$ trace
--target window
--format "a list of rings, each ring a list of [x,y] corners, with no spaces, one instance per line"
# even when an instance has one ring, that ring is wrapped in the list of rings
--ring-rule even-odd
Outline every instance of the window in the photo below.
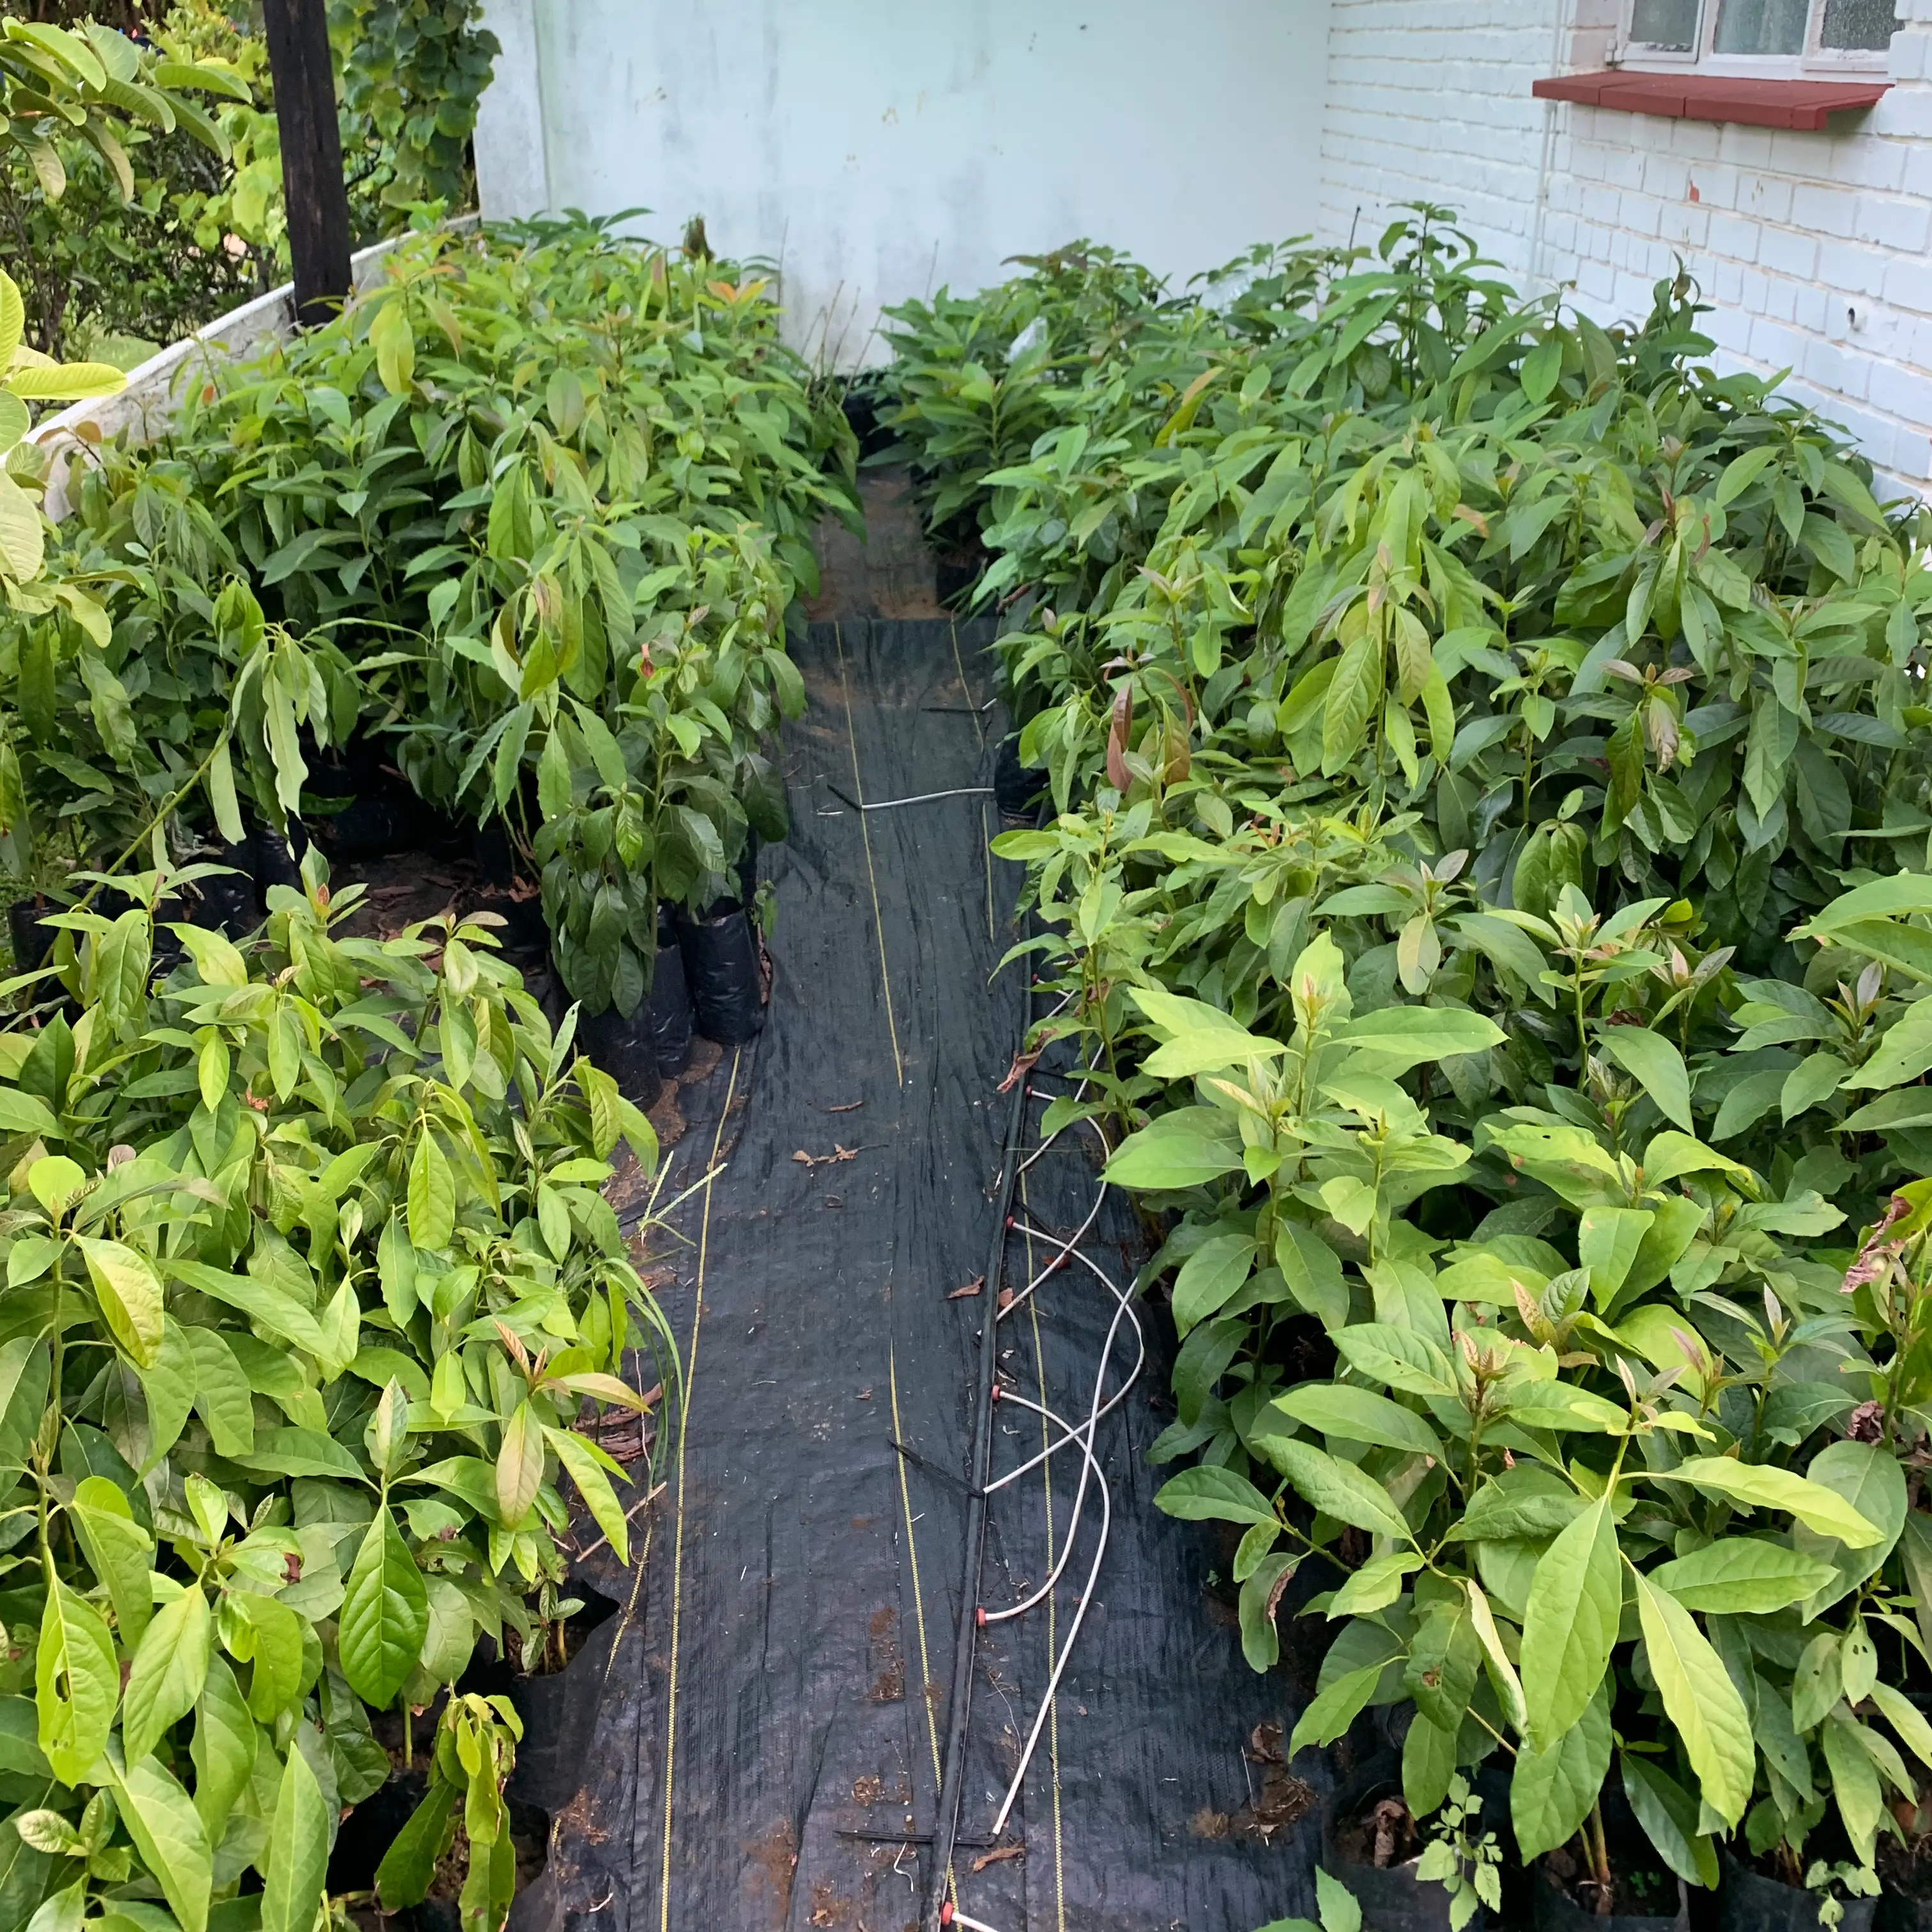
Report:
[[[1679,68],[1688,64],[1714,74],[1768,77],[1883,70],[1891,37],[1898,26],[1895,0],[1628,0],[1620,54],[1625,66]]]

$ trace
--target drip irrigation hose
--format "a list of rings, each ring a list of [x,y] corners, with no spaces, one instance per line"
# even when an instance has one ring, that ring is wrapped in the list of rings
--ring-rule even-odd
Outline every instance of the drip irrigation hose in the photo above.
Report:
[[[994,796],[997,788],[988,785],[957,788],[884,801],[862,802],[853,799],[838,787],[828,782],[827,789],[850,808],[867,814],[953,797]]]
[[[998,1841],[1018,1797],[1033,1754],[1057,1694],[1058,1684],[1078,1635],[1079,1630],[1096,1588],[1111,1531],[1111,1494],[1088,1439],[1049,1408],[1010,1391],[1004,1399],[1042,1417],[1066,1431],[1066,1440],[1077,1442],[1099,1490],[1102,1512],[1100,1527],[1087,1582],[1076,1603],[1066,1639],[1054,1664],[1030,1733],[992,1828],[991,1835]],[[1071,1543],[1074,1525],[1070,1524],[1067,1540]]]
[[[1047,1599],[1070,1558],[1090,1486],[1099,1490],[1101,1518],[1089,1571],[991,1832],[997,1843],[1018,1798],[1096,1589],[1111,1533],[1111,1490],[1095,1451],[1099,1424],[1124,1400],[1144,1367],[1146,1342],[1130,1295],[1078,1245],[1090,1232],[1104,1204],[1108,1184],[1099,1181],[1092,1207],[1072,1234],[1063,1238],[1011,1212],[1012,1188],[1066,1131],[1061,1126],[1016,1163],[1026,1099],[1045,1097],[1030,1079],[1016,1082],[1018,1102],[1009,1126],[994,1249],[986,1274],[994,1311],[982,1332],[982,1359],[993,1371],[982,1386],[976,1418],[974,1479],[970,1493],[968,1547],[953,1704],[950,1715],[946,1772],[941,1785],[940,1828],[926,1922],[930,1932],[956,1925],[969,1932],[997,1932],[997,1929],[966,1916],[946,1894],[952,1880],[952,1852],[957,1845],[964,1746],[970,1713],[970,1670],[977,1629],[1020,1616]],[[1106,1286],[1117,1304],[1101,1349],[1086,1419],[1078,1425],[998,1382],[996,1330],[1070,1258],[1078,1261]],[[986,1508],[992,1496],[1071,1444],[1081,1450],[1082,1473],[1059,1556],[1045,1582],[1021,1602],[995,1612],[976,1603],[983,1559]],[[991,1412],[1002,1400],[1032,1412],[1061,1431],[1058,1438],[998,1478],[991,1477]],[[1014,1232],[1043,1242],[1051,1258],[1003,1307],[998,1302],[1006,1239]],[[1111,1396],[1106,1385],[1123,1318],[1133,1328],[1136,1347],[1134,1364]],[[1089,1117],[1085,1122],[1099,1142],[1103,1161],[1111,1150],[1104,1130]],[[1088,1081],[1081,1078],[1074,1097],[1084,1096]]]
[[[1016,1080],[1006,1131],[991,1246],[982,1280],[987,1299],[975,1388],[968,1521],[946,1742],[937,1800],[934,1859],[924,1922],[928,1932],[939,1932],[954,1916],[946,1897],[959,1828],[968,1716],[976,1630],[974,1610],[983,1558],[997,1364],[998,1304],[1012,1194],[1016,1185],[1028,1082]],[[1033,996],[1030,982],[1024,1004],[1030,1019]]]

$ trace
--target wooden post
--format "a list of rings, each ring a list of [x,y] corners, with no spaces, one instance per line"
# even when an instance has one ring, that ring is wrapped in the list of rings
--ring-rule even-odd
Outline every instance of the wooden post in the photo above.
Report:
[[[263,17],[274,86],[283,166],[297,320],[306,326],[321,324],[336,312],[351,289],[349,219],[324,0],[263,0]]]

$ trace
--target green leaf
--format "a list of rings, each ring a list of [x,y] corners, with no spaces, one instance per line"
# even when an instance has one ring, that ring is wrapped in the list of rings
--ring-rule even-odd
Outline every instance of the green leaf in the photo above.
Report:
[[[388,1508],[380,1508],[364,1536],[347,1580],[346,1593],[338,1616],[338,1642],[344,1673],[358,1695],[378,1708],[386,1708],[394,1700],[417,1661],[428,1628],[428,1598],[423,1578]]]
[[[1714,1889],[1719,1882],[1719,1862],[1710,1838],[1700,1832],[1700,1814],[1698,1802],[1667,1773],[1642,1756],[1628,1752],[1619,1754],[1623,1786],[1633,1811],[1652,1844],[1668,1867],[1687,1883]]]
[[[1244,1658],[1251,1668],[1259,1673],[1272,1669],[1280,1658],[1280,1637],[1275,1619],[1275,1592],[1295,1572],[1300,1558],[1291,1552],[1271,1552],[1263,1556],[1242,1582],[1238,1606]]]
[[[1879,1568],[1898,1540],[1909,1504],[1904,1473],[1895,1453],[1887,1446],[1846,1439],[1832,1442],[1813,1456],[1806,1480],[1841,1498],[1844,1508],[1877,1529],[1876,1540],[1862,1543],[1826,1532],[1803,1518],[1792,1534],[1794,1548],[1831,1565],[1834,1575],[1806,1601],[1804,1613],[1808,1620],[1838,1600]]]
[[[415,338],[406,296],[399,288],[377,310],[370,324],[368,340],[376,351],[378,377],[391,395],[406,394],[410,387],[415,364]]]
[[[1727,506],[1744,492],[1778,457],[1779,452],[1776,446],[1766,444],[1750,450],[1732,459],[1726,466],[1712,493],[1714,501],[1720,506]]]
[[[146,1870],[157,1880],[182,1932],[206,1932],[212,1882],[212,1861],[207,1836],[191,1799],[177,1780],[156,1759],[145,1756],[112,1778],[122,1816]],[[306,1922],[300,1932],[311,1932]]]
[[[418,1306],[415,1251],[402,1216],[392,1214],[384,1225],[377,1246],[378,1272],[386,1308],[398,1328],[406,1326]]]
[[[1118,1186],[1137,1191],[1176,1190],[1196,1186],[1244,1166],[1238,1126],[1231,1116],[1216,1108],[1192,1106],[1163,1114],[1126,1138],[1108,1161],[1103,1178]]]
[[[1347,1886],[1318,1866],[1314,1876],[1322,1932],[1363,1932],[1363,1916],[1360,1906]]]
[[[1339,1520],[1374,1534],[1410,1540],[1408,1526],[1382,1486],[1358,1468],[1300,1439],[1281,1438],[1271,1440],[1267,1450],[1270,1460],[1313,1508]]]
[[[568,1430],[546,1427],[544,1435],[574,1482],[620,1563],[628,1564],[628,1523],[608,1475],[583,1438]]]
[[[116,1484],[101,1476],[88,1476],[77,1482],[70,1512],[88,1563],[107,1589],[123,1646],[131,1650],[140,1642],[152,1610],[150,1576],[154,1550],[148,1534],[134,1522],[128,1499]]]
[[[1608,1699],[1601,1684],[1580,1718],[1562,1736],[1551,1750],[1539,1752],[1526,1740],[1516,1757],[1510,1784],[1511,1819],[1520,1858],[1527,1863],[1562,1844],[1576,1832],[1594,1803],[1609,1768],[1612,1738]]]
[[[500,1515],[506,1528],[518,1528],[532,1509],[542,1478],[544,1444],[540,1425],[527,1400],[519,1403],[505,1425],[495,1468],[495,1490]]]
[[[196,1383],[196,1361],[182,1329],[172,1318],[164,1313],[160,1346],[153,1364],[139,1371],[148,1410],[148,1442],[140,1474],[156,1468],[178,1442],[194,1402]]]
[[[1772,1465],[1744,1463],[1726,1457],[1700,1456],[1686,1459],[1675,1471],[1652,1471],[1653,1479],[1688,1482],[1706,1492],[1721,1496],[1746,1508],[1762,1507],[1786,1511],[1820,1535],[1834,1538],[1854,1548],[1864,1549],[1882,1540],[1885,1533],[1829,1488]]]
[[[1885,1810],[1883,1792],[1873,1759],[1858,1740],[1859,1726],[1844,1716],[1842,1706],[1828,1714],[1820,1738],[1840,1818],[1856,1856],[1862,1864],[1870,1865],[1873,1860],[1876,1835]]]
[[[75,1238],[82,1252],[102,1312],[117,1342],[137,1366],[152,1367],[159,1355],[163,1339],[164,1309],[161,1287],[147,1258],[117,1241],[80,1236]]]
[[[410,1166],[407,1195],[408,1236],[415,1249],[432,1251],[446,1250],[453,1236],[456,1202],[454,1181],[448,1161],[431,1131],[426,1127],[421,1132]]]
[[[1932,1724],[1904,1692],[1880,1680],[1872,1685],[1870,1696],[1899,1736],[1923,1764],[1932,1768]]]
[[[1423,1566],[1420,1553],[1410,1550],[1372,1558],[1353,1573],[1331,1596],[1325,1616],[1330,1622],[1343,1616],[1371,1615],[1395,1602],[1402,1591],[1407,1576]]]
[[[1590,1504],[1557,1536],[1538,1563],[1528,1600],[1520,1661],[1532,1748],[1548,1753],[1580,1719],[1601,1684],[1618,1633],[1622,1598],[1620,1559],[1608,1495]]]
[[[25,583],[38,576],[44,565],[44,553],[42,520],[38,505],[3,470],[0,470],[0,574]]]
[[[1155,1505],[1169,1515],[1187,1520],[1222,1520],[1248,1525],[1276,1523],[1278,1520],[1267,1498],[1246,1479],[1222,1466],[1202,1466],[1180,1472],[1154,1495]]]
[[[253,1660],[247,1699],[253,1714],[265,1724],[272,1721],[299,1694],[304,1666],[305,1625],[298,1614],[278,1600],[248,1593],[232,1593],[222,1602],[219,1628],[236,1656]]]
[[[55,1774],[64,1784],[77,1786],[88,1777],[105,1747],[121,1690],[112,1639],[100,1615],[58,1580],[50,1561],[34,1668],[39,1744]]]
[[[1332,1339],[1345,1360],[1356,1372],[1401,1391],[1432,1398],[1452,1398],[1456,1392],[1455,1374],[1442,1350],[1426,1336],[1394,1323],[1359,1323],[1334,1331]]]
[[[1839,1701],[1841,1695],[1842,1638],[1837,1630],[1827,1630],[1813,1637],[1803,1651],[1792,1676],[1791,1717],[1795,1730],[1801,1732],[1812,1730]]]
[[[1291,1737],[1288,1754],[1291,1759],[1306,1744],[1329,1744],[1346,1732],[1375,1692],[1383,1668],[1378,1663],[1340,1676],[1319,1691],[1304,1710]]]
[[[1159,1079],[1186,1078],[1257,1060],[1278,1058],[1288,1050],[1284,1043],[1250,1034],[1216,1007],[1156,988],[1134,988],[1131,995],[1166,1038],[1144,1061],[1145,1070]]]
[[[1253,1434],[1264,1432],[1268,1416],[1273,1412],[1333,1438],[1442,1458],[1442,1444],[1430,1424],[1416,1412],[1372,1391],[1336,1383],[1309,1383],[1277,1397],[1263,1410]]]
[[[1290,1293],[1305,1312],[1315,1316],[1328,1330],[1346,1324],[1349,1312],[1349,1295],[1339,1259],[1330,1246],[1311,1229],[1297,1222],[1278,1220],[1274,1257]]]
[[[194,1801],[212,1844],[219,1844],[235,1802],[250,1782],[261,1738],[226,1659],[215,1652],[209,1658],[205,1682],[196,1707],[190,1754],[196,1772]]]
[[[135,1652],[124,1694],[122,1727],[124,1742],[130,1756],[138,1762],[154,1750],[166,1731],[193,1708],[202,1694],[212,1646],[212,1618],[201,1587],[191,1584],[154,1616]]]
[[[252,1454],[255,1442],[253,1400],[250,1388],[232,1349],[218,1330],[192,1326],[182,1330],[195,1364],[195,1406],[207,1425],[217,1454],[230,1457]]]
[[[50,1377],[50,1348],[46,1341],[37,1335],[18,1336],[0,1348],[0,1483],[26,1468],[46,1406]]]
[[[219,740],[211,758],[206,783],[211,808],[221,838],[231,845],[240,844],[246,833],[239,812],[228,741],[225,736]]]
[[[1651,1573],[1652,1581],[1690,1611],[1725,1614],[1771,1614],[1811,1594],[1832,1578],[1831,1565],[1779,1545],[1749,1537],[1723,1539],[1682,1558],[1665,1563]]]
[[[1932,998],[1916,1000],[1886,1031],[1870,1057],[1841,1083],[1847,1088],[1889,1088],[1917,1078],[1932,1068]]]
[[[1178,1333],[1184,1337],[1198,1323],[1218,1311],[1240,1289],[1253,1270],[1257,1246],[1252,1235],[1232,1234],[1210,1237],[1184,1262],[1176,1276],[1171,1302]]]
[[[419,1804],[386,1851],[376,1874],[376,1887],[385,1910],[392,1912],[420,1904],[426,1897],[445,1844],[452,1833],[453,1814],[460,1793],[458,1787],[438,1778],[433,1780]]]
[[[1665,1117],[1687,1132],[1695,1132],[1688,1072],[1679,1049],[1664,1035],[1636,1026],[1610,1026],[1603,1028],[1600,1037],[1603,1050],[1639,1082]]]
[[[1730,1826],[1735,1827],[1750,1802],[1756,1760],[1751,1727],[1742,1700],[1718,1654],[1685,1609],[1670,1594],[1633,1570],[1642,1634],[1651,1672],[1687,1758],[1699,1779],[1703,1799]]]
[[[1442,1728],[1418,1712],[1404,1738],[1402,1759],[1402,1780],[1404,1799],[1413,1818],[1420,1820],[1435,1812],[1447,1796],[1456,1768],[1459,1731]]]
[[[1385,674],[1384,648],[1381,636],[1372,626],[1364,627],[1343,649],[1328,688],[1322,717],[1322,772],[1332,777],[1346,768],[1362,744],[1370,718],[1381,702]]]
[[[1334,1037],[1360,1052],[1376,1054],[1386,1070],[1405,1070],[1419,1064],[1482,1052],[1504,1042],[1506,1035],[1487,1017],[1462,1008],[1390,1005],[1346,1021],[1336,1030]]]
[[[291,1746],[287,1753],[269,1833],[261,1910],[261,1932],[311,1932],[324,1893],[329,1844],[329,1815],[315,1775],[300,1750]]]
[[[357,1482],[368,1480],[362,1465],[351,1452],[320,1430],[293,1426],[272,1430],[258,1438],[254,1452],[248,1456],[236,1455],[232,1459],[242,1467],[272,1480],[286,1477],[332,1477]]]

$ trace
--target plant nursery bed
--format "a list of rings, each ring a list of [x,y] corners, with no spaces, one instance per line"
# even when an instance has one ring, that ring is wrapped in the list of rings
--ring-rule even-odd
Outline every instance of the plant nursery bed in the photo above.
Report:
[[[1124,1286],[1144,1255],[1138,1226],[1075,1136],[1064,1136],[1013,1180],[1011,1237],[987,1286],[1013,1096],[1000,1092],[1025,1024],[1023,969],[993,970],[1013,940],[1014,877],[986,856],[998,726],[984,720],[983,628],[937,621],[814,624],[798,658],[810,703],[784,740],[794,832],[765,862],[776,891],[772,995],[765,1033],[683,1096],[688,1130],[666,1166],[662,1201],[687,1196],[644,1263],[679,1340],[687,1405],[627,1570],[604,1549],[573,1573],[622,1606],[567,1670],[600,1676],[576,1793],[544,1790],[557,1819],[546,1874],[518,1909],[532,1925],[595,1919],[599,1927],[909,1925],[921,1916],[950,1813],[936,1803],[937,1771],[956,1750],[963,1768],[953,1868],[962,1911],[1000,1928],[1054,1924],[1077,1908],[1130,1923],[1247,1925],[1311,1905],[1314,1807],[1282,1806],[1245,1746],[1292,1724],[1283,1678],[1256,1678],[1199,1612],[1219,1552],[1210,1531],[1153,1511],[1145,1452],[1165,1420],[1149,1400],[1166,1382],[1153,1322],[1141,1376],[1097,1430],[1097,1460],[1112,1494],[1103,1564],[1090,1593],[1100,1511],[1090,1490],[1058,1582],[1032,1612],[979,1633],[957,1738],[954,1688],[982,1323],[1002,1300],[991,1454],[995,1479],[1039,1452],[1043,1421],[1022,1401],[1084,1416],[1118,1303],[1088,1265],[1046,1271],[1060,1237],[1090,1221],[1081,1251]],[[1064,1548],[1080,1475],[1070,1452],[994,1493],[976,1599],[994,1612],[1038,1592]],[[1086,1612],[1004,1829],[991,1829],[1083,1596]],[[1261,1809],[1274,1829],[1202,1835],[1200,1816],[1245,1817]],[[1117,1336],[1107,1389],[1120,1385],[1136,1350]],[[1026,1101],[1018,1131],[1034,1147],[1042,1106]],[[1042,1063],[1028,1085],[1058,1091]]]

